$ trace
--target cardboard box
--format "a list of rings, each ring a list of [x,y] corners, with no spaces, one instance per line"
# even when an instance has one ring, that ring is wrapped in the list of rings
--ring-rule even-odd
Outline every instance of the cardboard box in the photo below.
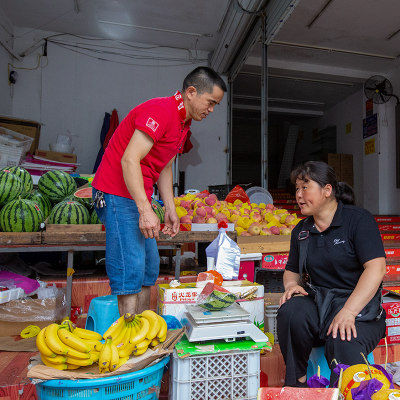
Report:
[[[382,305],[386,312],[386,339],[388,344],[400,343],[400,297],[392,295],[384,295]],[[385,339],[382,339],[377,345],[385,345]]]
[[[339,181],[343,181],[352,186],[354,185],[353,164],[353,154],[344,154],[328,153],[326,161],[335,171],[336,176]]]
[[[271,253],[267,254],[263,254],[262,261],[262,268],[266,269],[281,270],[285,269],[288,259],[288,254],[290,253]]]
[[[340,154],[329,153],[327,156],[327,164],[333,168],[338,178],[341,174],[341,159]]]
[[[0,116],[0,126],[1,126],[14,131],[28,136],[34,139],[30,148],[30,153],[34,154],[35,150],[38,148],[39,144],[41,124],[39,122],[8,117]]]
[[[36,150],[35,153],[36,156],[44,158],[49,160],[67,163],[75,163],[77,162],[77,158],[76,154],[56,152],[48,150]]]
[[[176,288],[171,288],[169,284],[164,284],[158,285],[159,289],[157,308],[158,315],[172,315],[181,320],[184,316],[187,304],[196,304],[197,299],[203,288],[196,288],[196,283],[185,283]],[[244,294],[256,285],[257,291],[254,299],[244,299],[239,301],[240,306],[250,313],[250,320],[254,322],[256,326],[263,330],[264,328],[264,286],[244,280],[242,281],[225,281],[223,286],[231,292],[237,295]]]
[[[21,299],[16,300],[0,305],[0,336],[19,335],[21,331],[29,325],[35,325],[42,328],[54,322],[59,321],[66,315],[65,295],[60,297],[44,299],[40,300],[31,298]]]

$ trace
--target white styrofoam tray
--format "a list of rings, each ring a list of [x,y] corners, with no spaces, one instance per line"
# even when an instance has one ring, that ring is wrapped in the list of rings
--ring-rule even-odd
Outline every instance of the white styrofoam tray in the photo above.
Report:
[[[21,288],[15,288],[0,292],[0,304],[4,303],[21,298],[24,294],[24,290]]]

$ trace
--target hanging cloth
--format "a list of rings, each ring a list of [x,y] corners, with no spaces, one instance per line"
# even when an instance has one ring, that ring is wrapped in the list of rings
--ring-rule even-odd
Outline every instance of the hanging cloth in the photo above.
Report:
[[[100,140],[101,146],[98,152],[98,153],[92,173],[96,172],[98,167],[100,164],[103,154],[104,154],[103,145],[105,139],[110,126],[110,119],[111,115],[107,112],[105,112],[103,123],[100,135]]]
[[[109,129],[106,135],[105,139],[103,143],[103,150],[105,151],[106,148],[111,138],[119,124],[119,121],[118,114],[116,109],[115,108],[112,112],[111,116]]]

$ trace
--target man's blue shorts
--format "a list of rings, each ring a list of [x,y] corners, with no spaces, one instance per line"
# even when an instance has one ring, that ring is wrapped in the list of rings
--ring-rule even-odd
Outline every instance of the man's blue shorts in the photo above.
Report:
[[[159,272],[160,257],[158,251],[156,239],[145,239],[139,228],[139,213],[136,204],[134,200],[110,194],[104,193],[105,206],[101,208],[95,207],[97,213],[100,219],[106,228],[106,270],[110,281],[111,293],[115,295],[124,295],[140,293],[142,286],[153,286],[158,278]],[[97,192],[93,187],[93,199]]]

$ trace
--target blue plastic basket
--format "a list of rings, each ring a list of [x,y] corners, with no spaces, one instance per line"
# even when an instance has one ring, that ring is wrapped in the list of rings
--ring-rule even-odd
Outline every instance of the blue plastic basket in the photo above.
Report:
[[[42,400],[77,399],[106,400],[134,400],[139,399],[143,400],[158,399],[164,367],[169,362],[169,355],[154,365],[138,371],[105,378],[72,380],[50,380],[36,385],[38,398]]]

